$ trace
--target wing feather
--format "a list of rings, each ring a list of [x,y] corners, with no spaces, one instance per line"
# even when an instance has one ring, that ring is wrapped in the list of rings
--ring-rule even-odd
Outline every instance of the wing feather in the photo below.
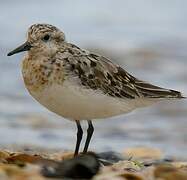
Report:
[[[122,68],[108,59],[102,56],[87,52],[80,49],[75,46],[70,44],[71,46],[71,54],[68,58],[68,73],[72,72],[72,76],[77,76],[80,80],[80,84],[86,87],[86,88],[90,88],[94,90],[101,90],[103,93],[113,97],[126,98],[131,99],[142,98],[183,98],[180,92],[172,90],[159,87],[140,80],[131,75],[126,71]]]

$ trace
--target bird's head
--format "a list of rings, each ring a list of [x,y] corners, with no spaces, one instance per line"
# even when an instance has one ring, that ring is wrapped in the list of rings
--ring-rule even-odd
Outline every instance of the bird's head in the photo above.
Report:
[[[54,26],[47,24],[33,24],[28,30],[27,37],[27,41],[23,44],[12,51],[8,53],[8,56],[24,51],[29,51],[29,53],[38,54],[38,53],[47,55],[49,54],[51,55],[56,52],[58,48],[61,44],[65,42],[65,37],[64,33]]]

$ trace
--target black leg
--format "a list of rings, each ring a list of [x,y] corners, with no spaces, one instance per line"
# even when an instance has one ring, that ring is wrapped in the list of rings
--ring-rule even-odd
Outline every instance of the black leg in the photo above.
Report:
[[[92,124],[92,121],[88,120],[88,124],[87,135],[86,142],[84,148],[83,153],[86,153],[88,149],[89,144],[94,131],[94,128]]]
[[[77,139],[76,146],[74,154],[74,156],[78,155],[80,144],[82,139],[83,131],[81,125],[79,121],[76,121],[77,129]]]

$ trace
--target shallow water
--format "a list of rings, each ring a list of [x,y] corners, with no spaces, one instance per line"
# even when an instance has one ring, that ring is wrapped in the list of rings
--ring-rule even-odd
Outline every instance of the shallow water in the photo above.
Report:
[[[6,57],[7,52],[14,48],[25,40],[25,34],[28,27],[32,24],[38,22],[45,22],[53,24],[64,30],[68,40],[84,48],[91,49],[95,52],[105,55],[116,61],[134,75],[161,86],[179,90],[183,92],[187,95],[187,74],[186,70],[187,60],[187,26],[186,19],[187,13],[186,9],[187,1],[168,0],[162,1],[138,0],[134,1],[122,0],[117,1],[107,0],[101,1],[97,0],[93,1],[64,1],[58,0],[54,2],[50,1],[40,1],[40,5],[36,0],[27,2],[22,0],[18,2],[0,0],[0,7],[0,84],[0,145],[4,146],[12,144],[21,145],[33,145],[51,148],[73,149],[75,141],[75,125],[71,122],[64,120],[48,111],[32,99],[24,87],[20,70],[20,60],[24,54],[20,54],[12,57]],[[125,116],[117,117],[102,121],[95,121],[95,135],[92,143],[91,148],[97,151],[112,150],[121,151],[125,148],[131,146],[148,146],[161,148],[167,155],[175,155],[186,158],[187,140],[187,100],[181,100],[179,101],[165,102],[146,108],[135,111]]]

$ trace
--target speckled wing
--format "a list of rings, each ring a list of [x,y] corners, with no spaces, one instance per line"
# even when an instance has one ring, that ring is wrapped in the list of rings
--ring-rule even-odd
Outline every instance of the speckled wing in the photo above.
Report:
[[[142,97],[149,98],[182,98],[181,93],[173,90],[170,90],[158,87],[137,79],[131,75],[122,68],[112,62],[106,58],[95,54],[82,51],[79,48],[73,45],[74,51],[71,52],[72,56],[70,56],[65,60],[68,61],[70,70],[74,76],[77,76],[80,80],[81,85],[94,90],[101,90],[105,94],[113,97],[133,99]],[[78,48],[77,50],[74,49]]]

